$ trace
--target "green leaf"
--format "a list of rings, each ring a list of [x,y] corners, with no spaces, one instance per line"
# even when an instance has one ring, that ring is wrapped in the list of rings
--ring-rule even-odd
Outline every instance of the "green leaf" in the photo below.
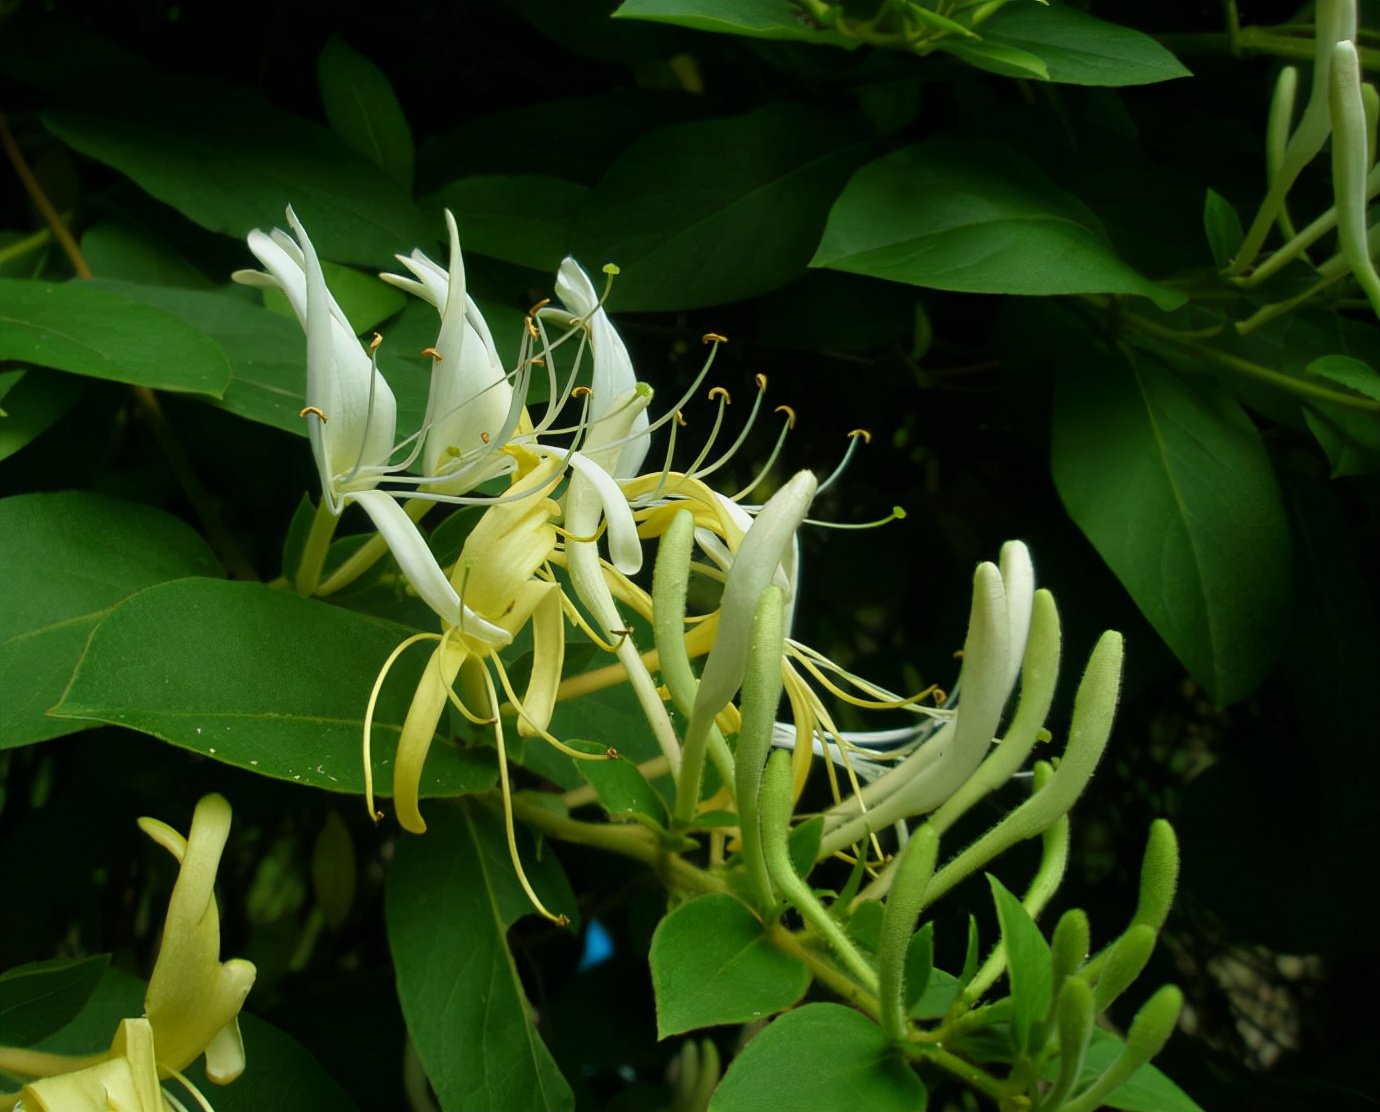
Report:
[[[1277,484],[1258,431],[1237,403],[1217,390],[1204,391],[1145,359],[1070,347],[1062,360],[1056,387],[1051,450],[1053,477],[1065,507],[1181,662],[1222,707],[1252,692],[1273,665],[1291,599],[1291,542]]]
[[[82,280],[57,284],[33,280],[0,279],[0,360],[16,360],[88,376],[160,389],[223,396],[232,370],[218,344],[173,316]]]
[[[343,263],[390,267],[395,253],[430,244],[433,237],[427,223],[402,188],[324,128],[272,106],[249,91],[201,80],[165,78],[100,88],[100,95],[79,108],[44,113],[44,122],[52,132],[79,151],[128,175],[143,189],[207,229],[235,236],[284,225],[284,206],[292,204],[322,256]]]
[[[923,1001],[928,991],[934,970],[933,961],[933,922],[923,925],[912,937],[908,943],[904,966],[905,986],[904,1006],[908,1014],[914,1014],[913,1010]]]
[[[60,1029],[79,1013],[105,973],[110,961],[109,953],[78,959],[55,959],[25,964],[6,971],[0,978],[0,1045],[27,1047]]]
[[[200,536],[181,521],[150,507],[83,492],[24,494],[0,500],[0,666],[0,684],[7,696],[0,700],[0,750],[63,735],[85,728],[82,723],[46,717],[46,712],[60,700],[94,626],[122,600],[151,585],[188,576],[219,575],[219,562]]]
[[[822,241],[811,264],[933,288],[968,292],[1040,295],[1082,293],[1122,293],[1144,295],[1166,310],[1184,303],[1185,295],[1154,285],[1114,254],[1096,217],[1081,201],[1056,186],[1039,168],[1015,152],[993,144],[978,145],[950,137],[939,137],[893,152],[862,167],[849,182],[830,213]]]
[[[1380,374],[1368,364],[1359,359],[1344,355],[1327,355],[1314,360],[1307,365],[1306,370],[1308,374],[1324,378],[1344,386],[1373,400],[1380,401]]]
[[[1192,75],[1171,53],[1153,39],[1137,30],[1102,21],[1068,4],[1006,3],[981,29],[983,45],[1019,49],[1044,61],[1051,82],[1095,86],[1126,86],[1153,83]],[[974,61],[980,68],[990,68]]]
[[[533,911],[510,862],[501,820],[481,807],[437,807],[425,836],[400,838],[388,879],[385,904],[389,942],[396,969],[399,996],[414,1044],[443,1107],[449,1112],[570,1109],[575,1103],[570,1089],[533,1025],[519,975],[505,941],[509,926]],[[533,869],[527,875],[553,911],[574,909],[568,887],[561,893],[548,872]],[[555,861],[548,849],[543,860]]]
[[[952,38],[939,41],[935,48],[950,54],[979,69],[1009,77],[1025,79],[1032,78],[1044,81],[1051,80],[1048,67],[1042,58],[1026,50],[1000,43],[977,40]]]
[[[878,1026],[856,1011],[833,1003],[812,1003],[786,1013],[754,1038],[733,1061],[710,1101],[709,1112],[758,1112],[762,1109],[866,1109],[870,1112],[923,1112],[928,1100],[924,1084],[886,1040]]]
[[[375,64],[336,36],[328,42],[318,59],[317,74],[323,104],[330,125],[351,147],[381,169],[405,190],[411,191],[414,158],[413,139],[405,117],[389,81]]]
[[[641,817],[662,826],[667,822],[668,812],[664,801],[638,770],[632,761],[620,756],[614,760],[600,761],[575,761],[574,766],[589,784],[593,786],[600,803],[613,819]]]
[[[975,916],[970,913],[968,923],[968,934],[964,961],[958,979],[958,985],[960,991],[968,985],[976,974],[980,948],[978,927]]]
[[[1147,1064],[1140,1067],[1128,1081],[1103,1100],[1104,1106],[1128,1112],[1203,1112],[1200,1106],[1161,1071],[1152,1065]],[[1094,1028],[1075,1092],[1090,1085],[1124,1050],[1124,1042],[1110,1031]],[[1044,1079],[1051,1082],[1058,1077],[1058,1058],[1045,1066]]]
[[[610,297],[610,307],[625,310],[685,309],[741,300],[776,288],[802,275],[831,203],[862,153],[845,119],[791,104],[775,104],[735,117],[664,127],[643,137],[612,165],[592,194],[573,232],[571,253],[591,272],[612,261],[622,269]]]
[[[184,579],[142,592],[115,609],[95,630],[59,709],[60,715],[131,727],[210,757],[265,775],[331,791],[362,793],[362,730],[367,699],[386,657],[413,630],[255,583]],[[428,651],[426,645],[415,647],[397,663],[383,686],[374,717],[373,760],[376,792],[391,795],[393,753]],[[492,750],[462,750],[438,743],[433,746],[422,781],[422,795],[456,795],[489,790],[497,777]]]
[[[1052,956],[1049,945],[1025,908],[993,875],[986,874],[992,891],[1006,953],[1009,980],[1014,1006],[1011,1035],[1016,1052],[1038,1049],[1034,1044],[1044,1037],[1037,1029],[1050,1010],[1053,988]]]
[[[241,1012],[239,1019],[247,1066],[241,1077],[227,1086],[212,1085],[205,1076],[203,1059],[198,1059],[183,1071],[201,1092],[212,1099],[217,1112],[261,1112],[269,1108],[291,1108],[298,1112],[355,1112],[355,1104],[307,1049],[290,1036],[252,1014]],[[145,981],[118,970],[108,969],[80,1013],[63,1028],[41,1042],[36,1049],[64,1054],[90,1054],[107,1049],[122,1019],[140,1017],[144,1012]],[[176,1081],[167,1081],[173,1092],[187,1100]]]
[[[1240,218],[1231,203],[1212,189],[1208,189],[1204,206],[1204,228],[1215,265],[1220,268],[1226,267],[1235,256],[1241,245],[1244,235]]]
[[[103,218],[86,230],[81,237],[81,251],[91,270],[102,279],[209,290],[215,284],[155,232],[118,216]]]
[[[465,252],[483,255],[543,271],[555,271],[566,256],[570,230],[591,190],[585,185],[537,174],[471,176],[449,184],[423,202],[427,207],[448,208],[455,214]]]
[[[1375,415],[1321,401],[1308,401],[1301,406],[1305,421],[1327,456],[1330,464],[1330,473],[1333,478],[1349,475],[1371,474],[1380,471],[1380,419]]]
[[[76,403],[85,387],[81,378],[44,368],[0,372],[0,406],[0,460],[7,458],[38,437],[69,411]]]
[[[823,43],[852,50],[861,45],[860,41],[826,29],[813,27],[789,0],[737,0],[729,6],[720,0],[625,0],[613,14],[613,19],[623,18],[670,24],[698,30],[766,40]]]
[[[784,1010],[799,1001],[811,979],[805,964],[771,946],[760,921],[741,902],[726,894],[710,894],[682,903],[660,922],[652,939],[650,961],[657,1008],[658,1039],[718,1024],[743,1023]]]
[[[960,979],[942,970],[934,969],[930,976],[928,986],[923,996],[908,1007],[908,1015],[912,1018],[924,1020],[939,1019],[946,1015],[961,990]]]
[[[286,319],[231,291],[207,292],[102,280],[91,284],[97,288],[171,314],[217,344],[233,375],[218,403],[220,407],[238,415],[305,437],[305,423],[299,414],[305,402],[305,337],[294,319]]]

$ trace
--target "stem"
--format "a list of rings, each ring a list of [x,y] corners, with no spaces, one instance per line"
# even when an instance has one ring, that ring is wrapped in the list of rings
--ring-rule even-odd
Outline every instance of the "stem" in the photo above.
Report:
[[[294,579],[294,587],[301,596],[310,597],[316,590],[339,518],[329,511],[327,500],[323,497],[317,506]]]
[[[1163,327],[1129,313],[1123,313],[1118,319],[1134,331],[1159,340],[1194,354],[1207,361],[1270,384],[1286,392],[1304,397],[1327,401],[1333,404],[1370,413],[1380,413],[1380,402],[1335,391],[1287,375],[1231,354],[1184,341],[1175,330]]]
[[[921,1052],[925,1058],[996,1100],[1000,1100],[1005,1094],[1005,1087],[1003,1083],[978,1067],[951,1053],[937,1047],[925,1046]]]
[[[845,1000],[866,1012],[876,1020],[881,1013],[877,997],[864,989],[814,950],[806,945],[800,936],[776,922],[767,928],[766,935],[769,942],[780,951],[796,958],[806,965],[816,978]]]
[[[5,115],[0,112],[0,141],[26,191],[68,257],[77,276],[83,279],[91,279],[93,275],[74,238],[35,177],[14,138]]]
[[[888,1037],[895,1042],[902,1042],[907,1036],[907,1017],[905,1005],[905,963],[915,923],[924,907],[925,890],[934,871],[939,845],[939,835],[933,826],[928,823],[912,834],[901,853],[891,894],[884,906],[878,949],[879,976],[882,1026]]]

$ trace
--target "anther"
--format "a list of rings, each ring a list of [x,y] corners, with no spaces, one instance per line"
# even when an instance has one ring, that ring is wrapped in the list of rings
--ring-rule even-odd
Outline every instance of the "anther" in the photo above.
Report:
[[[376,332],[373,335],[370,345],[370,351],[373,352],[380,346],[383,341],[383,338],[380,333]]]
[[[677,423],[680,427],[687,427],[687,422],[680,410],[676,410],[674,415]]]
[[[611,760],[618,759],[619,755],[618,750],[613,747],[607,747],[606,754],[607,758]]]
[[[767,377],[763,374],[760,373],[755,376],[754,381],[759,391],[765,392],[767,388]]]
[[[544,298],[533,305],[529,312],[528,317],[534,316],[543,308],[549,304],[551,300],[550,298]]]
[[[326,416],[319,408],[314,406],[308,406],[299,411],[299,417],[305,418],[309,414],[314,414],[324,425],[328,420]]]
[[[713,400],[717,397],[722,397],[725,404],[731,404],[731,398],[727,390],[721,386],[716,386],[711,389],[708,394],[708,399]]]
[[[786,415],[788,427],[794,429],[797,419],[796,413],[791,406],[783,404],[775,408],[774,412],[783,413]]]
[[[382,821],[385,817],[384,811],[376,810],[373,813],[373,819],[376,824]]]
[[[530,337],[535,340],[540,340],[540,334],[533,321],[532,317],[529,314],[524,320],[526,329]]]
[[[934,701],[936,705],[941,705],[947,701],[947,693],[941,688],[935,687],[932,692]]]
[[[490,437],[487,432],[481,431],[479,434],[482,443],[486,445],[490,443]]]
[[[529,360],[530,365],[545,367],[546,365],[544,358],[538,357],[534,357]]]
[[[721,334],[711,332],[702,335],[702,343],[727,343],[729,339]]]
[[[569,925],[570,919],[563,913],[556,915],[554,922],[560,927],[565,927]]]
[[[420,354],[431,356],[436,363],[442,362],[442,356],[436,348],[432,347],[429,347],[422,350]]]
[[[571,397],[581,397],[592,396],[593,391],[590,387],[581,385],[574,388],[571,392]]]
[[[849,432],[848,435],[851,438],[861,437],[865,444],[870,444],[872,440],[872,434],[867,430],[860,427]]]

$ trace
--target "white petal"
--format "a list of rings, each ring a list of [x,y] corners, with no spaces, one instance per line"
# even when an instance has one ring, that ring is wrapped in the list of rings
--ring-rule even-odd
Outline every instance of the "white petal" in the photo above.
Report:
[[[573,515],[569,523],[572,531],[587,527],[591,532],[597,527],[598,515],[594,514],[586,527],[586,521],[590,516],[586,508],[596,501],[607,523],[608,548],[611,562],[620,571],[628,575],[636,574],[641,568],[642,548],[630,506],[620,486],[599,464],[577,452],[571,455],[570,462],[575,473],[571,484],[572,502],[583,503],[579,508],[572,507]],[[587,492],[577,490],[578,479],[588,484]]]
[[[375,490],[356,492],[351,498],[363,507],[416,592],[447,626],[458,625],[461,613],[461,603],[459,597],[434,556],[417,526],[390,494]]]

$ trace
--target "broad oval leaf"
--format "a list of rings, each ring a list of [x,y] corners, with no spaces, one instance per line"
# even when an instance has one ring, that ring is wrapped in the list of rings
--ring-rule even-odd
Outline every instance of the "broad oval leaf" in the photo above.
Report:
[[[609,298],[610,307],[623,310],[688,309],[739,300],[772,290],[802,275],[830,205],[860,157],[861,148],[842,119],[798,106],[778,103],[735,117],[664,127],[643,137],[615,162],[592,193],[572,235],[572,252],[592,273],[609,261],[622,269]]]
[[[111,961],[108,953],[77,959],[56,959],[29,963],[7,970],[0,977],[0,1045],[19,1047],[29,1046],[63,1027],[79,1013],[97,986]]]
[[[1158,82],[1192,75],[1170,52],[1149,36],[1133,29],[1101,20],[1063,2],[1044,5],[1007,3],[981,27],[982,42],[972,45],[1015,49],[1031,55],[1043,62],[1051,82],[1095,86],[1128,86]],[[962,48],[968,44],[961,40],[941,46],[979,67],[1001,73],[1006,71],[980,57],[968,57]],[[1012,76],[1028,76],[1022,72]]]
[[[337,37],[332,37],[318,58],[317,72],[323,105],[332,128],[355,150],[381,169],[405,190],[411,190],[414,159],[414,150],[411,132],[395,94],[386,77],[373,62]]]
[[[34,280],[0,279],[0,360],[14,360],[98,378],[154,388],[222,397],[232,374],[226,356],[217,343],[173,315],[86,282],[51,283]]]
[[[284,206],[292,204],[322,256],[339,262],[378,266],[391,266],[394,253],[431,244],[433,232],[403,189],[324,128],[272,106],[247,90],[191,79],[157,78],[123,87],[101,87],[100,97],[75,108],[44,113],[45,126],[74,148],[125,173],[142,188],[207,229],[235,236],[284,225]]]
[[[530,1019],[530,1008],[506,940],[508,928],[534,909],[520,885],[509,857],[501,818],[477,806],[434,808],[425,836],[400,838],[387,882],[385,905],[389,943],[397,973],[398,993],[414,1044],[446,1112],[506,1112],[511,1109],[560,1110],[574,1108],[573,1094]],[[574,913],[574,898],[549,848],[538,861],[526,854],[525,869],[539,896],[553,912]]]
[[[538,174],[472,176],[450,183],[423,203],[451,210],[455,215],[465,253],[479,254],[539,270],[555,272],[566,255],[571,228],[590,191],[586,185]]]
[[[1051,452],[1053,476],[1063,504],[1175,655],[1221,707],[1248,695],[1272,668],[1290,606],[1292,548],[1279,490],[1258,431],[1237,403],[1218,390],[1202,390],[1139,355],[1133,362],[1119,355],[1070,345],[1062,357],[1056,385]]]
[[[332,791],[363,792],[362,739],[364,713],[370,690],[387,656],[413,630],[255,583],[184,579],[142,592],[115,609],[94,632],[57,714],[126,726],[253,772]],[[391,795],[393,752],[427,654],[424,644],[402,657],[383,686],[374,717],[373,760],[376,792]],[[423,795],[456,795],[489,790],[497,774],[491,750],[460,750],[436,743],[430,754],[422,780]]]
[[[726,894],[709,894],[680,905],[660,922],[653,937],[650,960],[656,1002],[659,1039],[710,1025],[747,1022],[776,1013],[798,1002],[811,978],[803,963],[773,947],[765,935],[762,924],[740,901]]]
[[[887,1042],[879,1027],[860,1013],[836,1003],[812,1003],[790,1011],[769,1025],[736,1057],[710,1100],[709,1112],[758,1112],[762,1109],[865,1109],[869,1112],[924,1112],[928,1093],[922,1081]]]
[[[863,166],[849,182],[830,213],[822,241],[811,264],[932,288],[968,292],[1040,295],[1102,292],[1144,295],[1166,310],[1184,303],[1185,295],[1156,286],[1115,255],[1094,215],[1081,201],[1056,186],[1037,166],[1010,150],[941,136],[894,152]]]
[[[633,762],[620,755],[616,759],[604,761],[574,761],[575,768],[594,789],[601,804],[613,819],[642,818],[663,826],[668,822],[668,811],[664,800],[644,777]]]
[[[85,728],[85,723],[49,717],[45,713],[60,701],[92,630],[120,601],[154,584],[191,576],[219,575],[219,562],[201,537],[182,521],[151,507],[85,492],[19,494],[0,501],[0,668],[0,749],[57,737]]]
[[[4,460],[40,436],[70,410],[80,398],[85,385],[82,378],[45,368],[31,368],[0,372],[0,445],[0,460]]]

